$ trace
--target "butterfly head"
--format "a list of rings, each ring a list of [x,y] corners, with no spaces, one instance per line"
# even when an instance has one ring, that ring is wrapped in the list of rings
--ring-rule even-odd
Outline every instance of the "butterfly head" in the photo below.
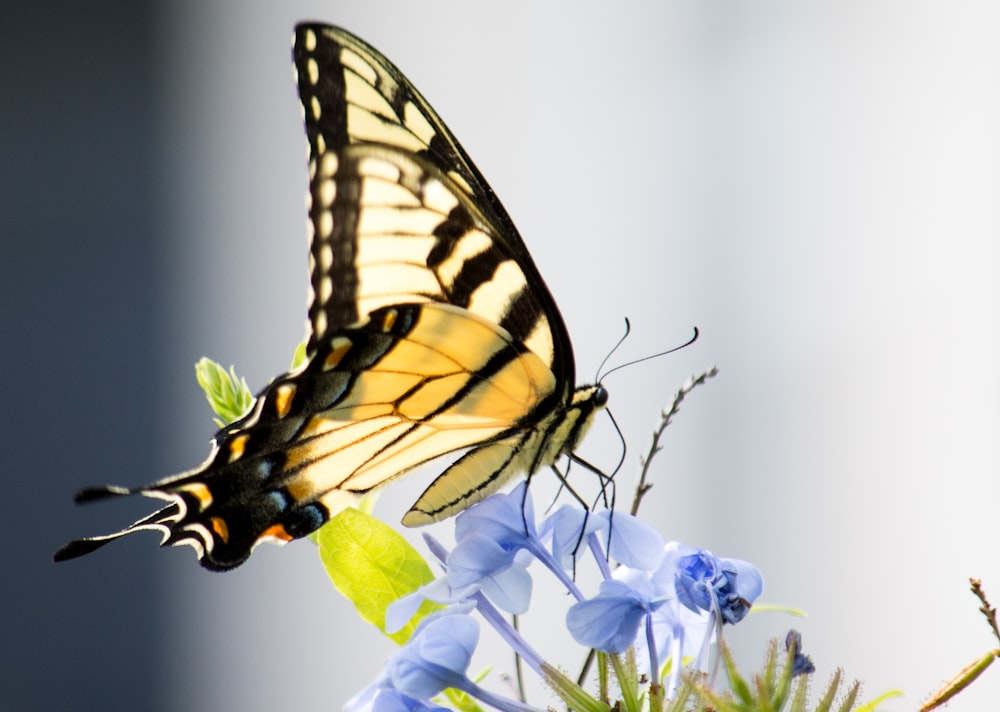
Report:
[[[595,414],[606,407],[609,399],[609,394],[606,388],[599,383],[577,387],[567,407],[563,422],[562,440],[559,454],[568,454],[572,453],[585,436],[591,425]]]
[[[581,419],[589,421],[597,411],[606,408],[609,400],[609,394],[606,388],[600,382],[590,385],[583,385],[576,388],[568,406],[568,411],[578,411]]]

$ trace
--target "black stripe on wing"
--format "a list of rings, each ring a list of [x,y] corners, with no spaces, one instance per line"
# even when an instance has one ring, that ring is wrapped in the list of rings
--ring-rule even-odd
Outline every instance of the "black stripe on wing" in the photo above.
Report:
[[[530,264],[525,264],[497,234],[468,196],[437,168],[409,152],[385,146],[355,144],[321,160],[313,184],[312,220],[316,230],[311,245],[313,295],[310,310],[312,331],[306,353],[312,355],[338,331],[363,321],[368,313],[387,306],[434,301],[455,305],[506,329],[513,338],[547,362],[567,396],[571,383],[566,378],[566,349],[560,349],[560,316],[547,308],[547,293],[531,281]]]

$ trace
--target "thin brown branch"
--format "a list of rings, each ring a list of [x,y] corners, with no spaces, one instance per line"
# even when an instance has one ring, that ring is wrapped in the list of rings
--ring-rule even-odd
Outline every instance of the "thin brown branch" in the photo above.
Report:
[[[662,450],[660,442],[665,430],[670,424],[674,416],[679,412],[680,406],[687,395],[695,388],[718,374],[718,367],[712,367],[688,379],[675,394],[669,407],[664,409],[661,413],[661,418],[657,426],[654,430],[650,447],[646,454],[640,458],[640,475],[630,511],[632,515],[637,514],[642,499],[653,486],[648,481],[648,477],[651,463],[656,454]]]
[[[998,630],[997,617],[997,612],[995,608],[991,606],[981,585],[981,580],[970,578],[971,591],[978,597],[982,605],[979,610],[984,614],[996,638],[1000,643],[1000,630]]]

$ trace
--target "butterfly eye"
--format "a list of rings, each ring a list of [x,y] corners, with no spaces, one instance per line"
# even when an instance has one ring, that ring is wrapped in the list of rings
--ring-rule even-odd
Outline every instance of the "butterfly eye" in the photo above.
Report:
[[[598,384],[593,397],[593,401],[598,408],[606,407],[609,397],[608,391],[602,385]]]

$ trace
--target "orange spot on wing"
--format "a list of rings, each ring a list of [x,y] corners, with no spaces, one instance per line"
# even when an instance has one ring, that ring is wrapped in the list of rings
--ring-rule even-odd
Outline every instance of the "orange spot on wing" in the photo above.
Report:
[[[285,417],[290,411],[293,399],[298,388],[293,383],[286,383],[279,386],[275,389],[273,400],[277,416],[281,418]]]
[[[213,530],[218,536],[224,544],[228,543],[229,537],[228,527],[224,519],[220,517],[211,517],[210,521]]]
[[[213,497],[207,485],[200,482],[193,482],[179,486],[176,490],[193,495],[198,502],[199,506],[199,511],[203,511],[209,507],[212,503]]]
[[[249,438],[248,433],[243,433],[231,439],[228,444],[229,454],[229,462],[232,463],[241,458],[244,453],[246,444]]]
[[[275,524],[263,531],[258,538],[259,541],[269,538],[277,539],[284,542],[291,541],[293,537],[288,534],[283,525],[279,524]]]
[[[330,353],[324,358],[324,369],[328,370],[336,367],[351,348],[352,342],[348,339],[342,337],[333,340],[332,349]]]

